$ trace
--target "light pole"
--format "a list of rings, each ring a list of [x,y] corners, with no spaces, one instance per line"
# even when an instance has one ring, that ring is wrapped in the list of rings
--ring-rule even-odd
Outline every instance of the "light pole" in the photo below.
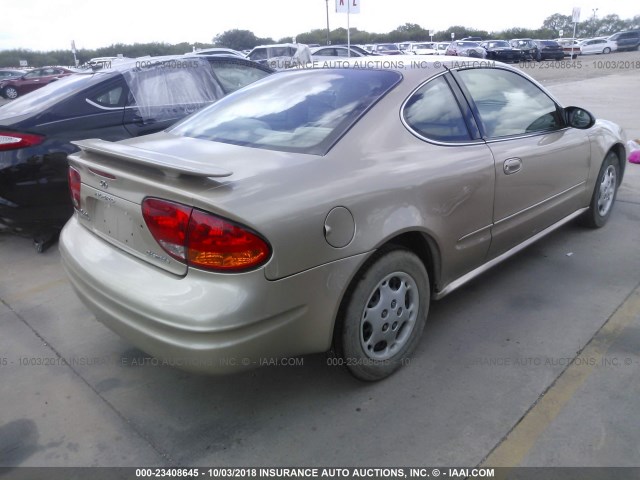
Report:
[[[327,36],[326,40],[326,44],[329,45],[330,45],[330,37],[329,18],[329,8],[328,6],[329,0],[326,0],[326,13],[327,31],[326,36]]]
[[[597,31],[596,18],[596,14],[598,10],[598,8],[594,8],[592,9],[593,15],[592,22],[593,28],[592,32],[592,36],[595,36]]]

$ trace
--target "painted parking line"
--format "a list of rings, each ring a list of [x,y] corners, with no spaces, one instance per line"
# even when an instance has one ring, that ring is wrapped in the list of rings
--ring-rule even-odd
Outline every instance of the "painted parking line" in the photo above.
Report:
[[[629,324],[640,315],[640,283],[598,331],[570,365],[558,377],[501,441],[481,463],[480,467],[517,467],[533,447],[541,435],[553,421],[562,409],[591,374],[596,366],[601,365],[603,358],[611,346]],[[501,472],[506,476],[507,472]]]

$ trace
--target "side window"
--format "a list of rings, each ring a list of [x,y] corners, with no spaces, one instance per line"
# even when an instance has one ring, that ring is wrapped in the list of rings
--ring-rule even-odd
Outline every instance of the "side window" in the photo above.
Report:
[[[270,74],[252,66],[242,64],[228,63],[217,63],[212,65],[214,73],[217,77],[226,93],[231,93]]]
[[[259,48],[261,49],[256,49],[251,53],[249,58],[253,61],[263,60],[268,58],[267,53],[267,49],[265,48]]]
[[[492,138],[555,130],[564,127],[564,123],[555,102],[536,86],[528,80],[516,73],[500,69],[479,69],[460,70],[459,75],[470,93],[477,107],[487,137]]]
[[[106,91],[98,94],[91,98],[94,102],[106,107],[118,107],[124,105],[124,99],[123,90],[124,90],[122,86],[118,86]]]
[[[449,141],[453,142],[470,140],[469,132],[457,102],[445,79],[441,76],[425,84],[411,96],[405,105],[402,114],[406,124],[420,136],[439,141]]]
[[[30,79],[40,77],[41,72],[40,70],[36,70],[30,72],[23,77],[26,79]]]
[[[333,56],[334,54],[334,49],[320,49],[322,50],[318,50],[314,55],[323,56]]]

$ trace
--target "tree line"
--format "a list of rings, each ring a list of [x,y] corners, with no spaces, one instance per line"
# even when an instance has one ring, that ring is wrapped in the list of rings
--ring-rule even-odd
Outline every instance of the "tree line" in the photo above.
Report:
[[[417,24],[407,23],[387,33],[373,33],[351,28],[350,35],[352,44],[393,43],[408,41],[449,41],[453,32],[456,39],[472,36],[497,39],[528,38],[557,38],[561,29],[565,37],[571,37],[573,33],[572,16],[555,13],[545,19],[541,27],[537,29],[514,28],[493,32],[461,26],[451,26],[447,30],[435,32],[432,38],[429,31]],[[286,37],[275,40],[271,38],[261,38],[247,30],[233,29],[214,36],[211,44],[201,43],[192,44],[185,42],[176,44],[158,43],[115,44],[97,49],[82,49],[75,52],[80,65],[92,58],[118,55],[133,58],[149,55],[177,55],[189,52],[194,48],[198,49],[216,46],[245,50],[261,44],[297,42],[301,43],[326,45],[327,41],[327,29],[316,29],[298,35],[294,38]],[[43,52],[20,49],[0,51],[0,66],[17,67],[21,60],[26,60],[29,66],[34,67],[50,65],[73,65],[74,61],[73,53],[68,50],[58,50]],[[576,25],[576,37],[581,38],[610,35],[619,31],[640,28],[640,14],[628,19],[623,19],[614,14],[598,18],[595,14]],[[342,44],[347,42],[347,29],[338,28],[330,31],[329,39],[332,44]]]

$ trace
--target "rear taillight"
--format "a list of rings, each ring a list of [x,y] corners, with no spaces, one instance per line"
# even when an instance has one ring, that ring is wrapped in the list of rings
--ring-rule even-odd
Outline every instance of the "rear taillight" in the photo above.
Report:
[[[43,142],[45,137],[40,135],[4,131],[0,131],[0,151],[3,151],[17,149],[37,145]]]
[[[162,248],[174,258],[182,262],[186,262],[186,242],[188,227],[192,209],[189,207],[176,203],[154,198],[148,198],[143,201],[142,208],[143,217],[152,235]]]
[[[68,172],[68,180],[70,192],[72,203],[75,209],[80,209],[81,201],[80,191],[81,189],[81,177],[79,172],[73,167],[69,167]]]
[[[242,226],[209,213],[177,203],[155,198],[148,198],[143,201],[142,210],[145,221],[154,238],[165,251],[175,259],[194,267],[217,271],[241,271],[261,266],[270,256],[270,247],[261,237]]]
[[[208,269],[233,271],[251,268],[261,264],[269,257],[270,249],[266,242],[255,234],[236,224],[220,218],[214,215],[197,210],[193,210],[189,224],[188,241],[188,264]]]

